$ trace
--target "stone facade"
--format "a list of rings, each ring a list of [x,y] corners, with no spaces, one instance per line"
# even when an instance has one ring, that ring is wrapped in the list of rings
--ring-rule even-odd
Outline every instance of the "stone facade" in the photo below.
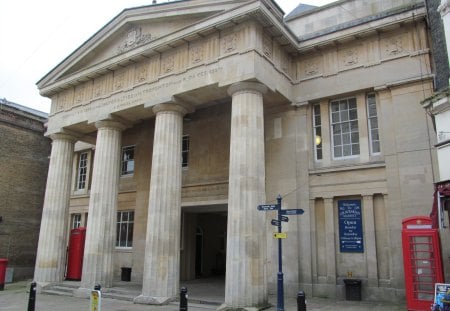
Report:
[[[8,101],[0,98],[0,168],[2,183],[0,190],[0,258],[8,259],[8,266],[11,270],[13,281],[31,278],[33,274],[42,209],[43,198],[45,190],[45,183],[48,167],[48,157],[50,153],[50,139],[44,137],[44,124],[47,120],[47,114]]]
[[[418,0],[390,1],[344,1],[292,15],[284,22],[283,13],[273,1],[217,1],[193,0],[154,5],[125,10],[37,83],[41,93],[53,100],[46,134],[58,141],[65,136],[65,146],[52,151],[48,184],[59,174],[71,182],[70,190],[60,183],[57,196],[48,187],[43,210],[52,210],[58,199],[68,203],[58,204],[59,224],[48,233],[41,232],[42,254],[55,253],[54,260],[37,256],[35,280],[42,283],[62,281],[64,274],[47,276],[65,265],[48,239],[49,234],[67,238],[70,227],[88,225],[84,261],[91,266],[83,269],[80,293],[100,280],[107,286],[121,278],[121,267],[132,267],[131,280],[142,284],[142,293],[135,302],[162,304],[174,298],[179,290],[179,281],[220,274],[226,276],[224,309],[265,307],[268,293],[276,289],[277,250],[270,221],[276,213],[256,211],[257,204],[275,203],[278,193],[283,197],[283,208],[304,208],[304,215],[291,217],[284,227],[289,237],[284,241],[285,293],[293,296],[301,288],[309,295],[344,298],[344,278],[352,276],[362,280],[363,300],[397,300],[405,297],[400,233],[402,218],[429,213],[436,165],[431,120],[419,104],[434,91],[425,3]],[[347,253],[339,231],[340,211],[349,199],[360,208],[363,250]],[[107,134],[99,124],[112,123]]]

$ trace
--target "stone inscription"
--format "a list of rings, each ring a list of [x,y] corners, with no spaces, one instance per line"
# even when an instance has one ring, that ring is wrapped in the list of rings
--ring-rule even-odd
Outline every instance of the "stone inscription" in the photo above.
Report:
[[[159,92],[172,92],[175,88],[183,83],[190,82],[196,80],[204,81],[204,78],[209,75],[218,75],[223,69],[223,67],[217,67],[188,74],[187,74],[174,80],[166,82],[156,83],[155,84],[145,88],[142,86],[136,88],[125,93],[118,93],[106,98],[94,100],[91,104],[76,108],[71,110],[71,112],[63,115],[61,119],[66,119],[70,117],[75,117],[81,115],[87,114],[103,107],[108,107],[108,111],[111,112],[117,111],[139,105],[143,104],[149,99],[157,97]]]

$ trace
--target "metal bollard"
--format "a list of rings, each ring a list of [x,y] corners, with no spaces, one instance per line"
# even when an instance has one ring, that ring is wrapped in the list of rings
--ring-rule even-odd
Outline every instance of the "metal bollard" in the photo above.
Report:
[[[299,291],[297,295],[297,311],[306,311],[306,299],[304,291]]]
[[[101,311],[101,305],[102,299],[101,286],[100,284],[96,284],[91,292],[90,297],[90,311]]]
[[[181,287],[180,294],[180,303],[179,310],[182,311],[188,311],[188,299],[187,288],[185,287]]]
[[[35,311],[36,292],[36,282],[32,282],[30,286],[30,291],[28,305],[28,311]]]

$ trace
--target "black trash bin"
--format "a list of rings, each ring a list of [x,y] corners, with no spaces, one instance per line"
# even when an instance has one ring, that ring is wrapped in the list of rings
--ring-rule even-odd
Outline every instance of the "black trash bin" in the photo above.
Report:
[[[127,282],[131,281],[131,270],[133,270],[129,267],[121,267],[121,281],[127,281]]]
[[[345,286],[346,292],[346,300],[357,301],[361,301],[361,280],[355,279],[344,279]]]

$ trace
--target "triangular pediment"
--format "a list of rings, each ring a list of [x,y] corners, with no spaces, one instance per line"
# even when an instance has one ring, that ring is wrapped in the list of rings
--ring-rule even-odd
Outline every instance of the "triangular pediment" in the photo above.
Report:
[[[86,68],[91,67],[97,64],[127,52],[156,40],[176,31],[184,28],[197,22],[209,18],[207,17],[217,12],[207,12],[209,13],[192,14],[181,16],[177,16],[134,21],[130,21],[125,23],[113,33],[103,39],[97,46],[87,53],[65,72],[65,75],[74,73]]]
[[[188,33],[190,29],[199,31],[207,25],[208,21],[238,10],[248,5],[259,5],[259,1],[251,0],[184,0],[126,9],[120,13],[38,82],[38,86],[41,90],[52,84],[69,79],[76,75],[83,75],[91,70],[99,72],[99,68],[108,67],[109,62],[122,66],[121,60],[134,58],[133,52],[138,51],[142,54],[144,49],[153,48],[153,52],[161,52],[161,47],[152,48],[152,43],[158,44],[175,40],[178,33],[180,34],[179,40],[183,41],[182,33]],[[260,1],[273,6],[274,2],[270,0],[262,0]],[[80,81],[79,76],[75,80]]]

